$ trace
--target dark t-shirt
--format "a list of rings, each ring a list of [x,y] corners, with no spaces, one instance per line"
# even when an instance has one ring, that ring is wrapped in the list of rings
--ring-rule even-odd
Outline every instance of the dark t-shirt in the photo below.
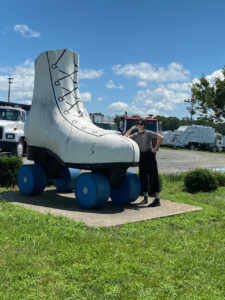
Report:
[[[151,149],[151,145],[152,139],[157,137],[157,133],[156,133],[152,131],[146,130],[142,133],[140,133],[138,132],[131,135],[130,136],[131,139],[135,141],[138,145],[140,150],[140,152],[145,152]]]

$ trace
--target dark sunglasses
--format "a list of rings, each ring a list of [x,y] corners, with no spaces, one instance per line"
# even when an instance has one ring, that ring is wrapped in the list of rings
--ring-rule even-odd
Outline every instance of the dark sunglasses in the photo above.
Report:
[[[143,126],[145,124],[141,123],[137,123],[137,125]]]

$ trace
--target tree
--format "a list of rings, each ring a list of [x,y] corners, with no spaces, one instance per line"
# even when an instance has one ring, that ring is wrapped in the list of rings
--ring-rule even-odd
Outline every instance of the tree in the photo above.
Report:
[[[118,127],[120,126],[121,116],[117,115],[116,115],[114,119],[114,124],[115,122]]]
[[[135,118],[140,118],[140,115],[136,114],[135,114],[131,116]]]
[[[217,123],[220,122],[224,122],[225,118],[225,65],[222,69],[222,73],[224,77],[223,79],[215,78],[213,86],[204,75],[199,79],[199,83],[192,83],[191,90],[192,94],[190,99],[184,101],[185,103],[190,105],[188,110],[190,111],[191,115],[198,114],[198,119],[202,118],[204,119],[213,121]]]
[[[181,120],[176,117],[167,117],[158,115],[153,118],[157,119],[162,122],[162,130],[165,131],[172,130],[172,131],[177,129],[180,125],[179,126],[180,122],[180,121]]]
[[[194,96],[193,97],[193,93],[190,98],[191,99],[185,100],[184,101],[186,105],[186,107],[189,112],[191,116],[191,119],[190,122],[192,126],[193,120],[193,118],[192,118],[196,113],[196,100]]]

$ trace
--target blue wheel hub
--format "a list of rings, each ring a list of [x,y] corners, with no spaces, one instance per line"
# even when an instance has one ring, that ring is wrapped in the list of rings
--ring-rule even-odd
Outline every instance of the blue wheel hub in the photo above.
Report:
[[[41,165],[35,164],[33,165],[25,165],[21,167],[18,173],[17,178],[18,185],[21,193],[25,195],[36,195],[41,194],[44,190],[46,186],[47,182],[47,178],[46,173],[44,169]]]
[[[110,192],[110,188],[109,183],[107,179],[103,174],[97,173],[82,173],[78,178],[75,185],[75,192],[76,198],[79,203],[81,207],[88,209],[90,208],[94,208],[102,206],[107,203],[109,196]]]
[[[66,168],[61,171],[60,176],[61,178],[53,180],[53,183],[58,191],[61,192],[66,192],[71,191],[73,190],[77,179],[80,174],[80,170],[78,169]]]
[[[139,177],[138,178],[137,174],[132,171],[128,170],[125,175],[119,189],[111,189],[110,193],[110,197],[114,203],[119,204],[124,204],[129,203],[134,201],[140,196],[141,188]]]

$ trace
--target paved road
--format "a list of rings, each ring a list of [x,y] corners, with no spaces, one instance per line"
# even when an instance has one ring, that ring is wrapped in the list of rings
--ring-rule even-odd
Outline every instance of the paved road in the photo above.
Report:
[[[189,151],[169,150],[165,150],[161,148],[157,153],[157,157],[158,167],[160,173],[178,173],[187,171],[191,169],[198,168],[207,168],[211,169],[218,168],[225,168],[225,155],[221,154],[217,154],[206,152]],[[138,168],[133,168],[134,172],[138,170]]]
[[[207,168],[211,169],[218,168],[225,168],[225,155],[221,154],[215,154],[207,152],[188,151],[170,150],[165,150],[161,148],[157,153],[158,168],[160,173],[178,173],[187,171],[191,169],[198,168]],[[33,163],[32,161],[28,161],[25,156],[23,159],[25,164]],[[136,172],[138,171],[138,168],[131,168]]]

